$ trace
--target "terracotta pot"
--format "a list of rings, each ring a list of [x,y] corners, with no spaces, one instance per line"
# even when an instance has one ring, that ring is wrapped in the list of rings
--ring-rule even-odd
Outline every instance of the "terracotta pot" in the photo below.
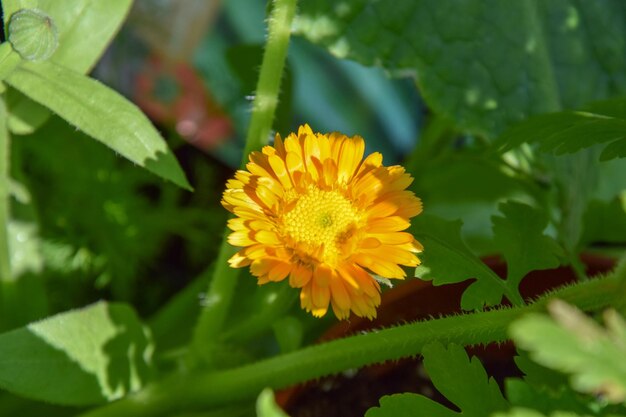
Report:
[[[379,398],[384,395],[405,392],[416,392],[448,405],[447,401],[435,389],[424,371],[419,357],[384,364],[374,365],[285,389],[276,393],[277,402],[292,417],[304,417],[363,416],[367,409],[378,404]],[[320,338],[321,342],[343,337],[374,328],[379,328],[414,320],[442,316],[459,312],[460,299],[463,292],[470,282],[435,287],[428,282],[414,279],[405,282],[384,293],[377,320],[371,321],[353,316],[350,320],[337,323]],[[520,375],[512,359],[515,352],[514,347],[510,343],[469,349],[469,354],[478,356],[489,374],[501,383],[506,377]],[[534,271],[525,277],[520,286],[520,292],[525,299],[534,298],[548,290],[576,281],[572,269],[563,267],[551,270]],[[612,259],[584,254],[582,259],[590,276],[610,270],[616,262]],[[506,276],[506,264],[498,257],[487,257],[482,260],[501,277]]]

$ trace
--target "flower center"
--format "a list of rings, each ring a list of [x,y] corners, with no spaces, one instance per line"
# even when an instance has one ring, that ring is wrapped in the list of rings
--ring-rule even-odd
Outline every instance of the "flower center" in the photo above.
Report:
[[[299,196],[294,205],[282,216],[283,230],[296,246],[305,251],[303,255],[316,257],[320,261],[332,264],[336,263],[341,253],[341,246],[352,236],[359,218],[359,213],[349,200],[336,190],[327,191],[321,190],[316,187],[309,187],[306,193]]]

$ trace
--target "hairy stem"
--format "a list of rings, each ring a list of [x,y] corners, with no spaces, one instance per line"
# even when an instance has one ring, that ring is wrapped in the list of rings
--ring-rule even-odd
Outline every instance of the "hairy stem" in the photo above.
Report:
[[[277,104],[280,84],[286,58],[290,34],[291,23],[295,14],[296,0],[274,0],[273,7],[268,23],[268,36],[252,111],[252,116],[248,132],[242,162],[244,166],[248,154],[253,150],[257,150],[267,142]],[[216,338],[222,329],[234,295],[237,282],[238,271],[228,267],[227,260],[235,252],[225,239],[230,230],[226,229],[224,235],[212,280],[205,298],[205,302],[195,329],[190,351],[193,357],[202,359],[209,365],[212,359],[208,355],[207,345]]]
[[[278,102],[279,89],[286,59],[292,22],[295,15],[296,0],[274,0],[273,8],[268,21],[268,35],[255,95],[253,103],[252,115],[248,131],[244,153],[244,158],[251,152],[260,148],[268,142],[274,116]]]
[[[282,388],[293,384],[366,365],[420,354],[425,344],[435,342],[469,345],[507,340],[507,330],[510,323],[528,312],[544,310],[548,300],[559,298],[584,310],[594,310],[603,308],[622,298],[624,285],[614,276],[580,283],[546,295],[531,305],[453,316],[408,324],[328,342],[232,369],[226,370],[173,375],[149,387],[143,391],[84,415],[90,417],[160,416],[187,408],[209,408],[252,399],[265,387]]]

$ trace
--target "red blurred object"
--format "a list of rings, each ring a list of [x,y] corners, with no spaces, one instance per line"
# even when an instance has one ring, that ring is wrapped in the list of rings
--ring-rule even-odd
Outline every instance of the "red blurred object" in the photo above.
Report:
[[[352,375],[337,375],[295,386],[276,392],[276,402],[292,417],[304,417],[363,416],[366,410],[378,404],[378,399],[383,395],[401,392],[416,392],[448,405],[447,400],[438,393],[423,370],[420,358],[410,358],[402,360],[369,366],[360,369]],[[414,279],[401,284],[383,294],[377,319],[372,321],[354,316],[331,327],[318,341],[323,342],[363,332],[417,320],[422,320],[459,313],[461,295],[472,281],[434,287],[430,282]],[[520,374],[513,361],[515,350],[511,342],[497,345],[491,344],[485,347],[471,347],[468,352],[479,357],[488,373],[500,383],[507,377]],[[577,280],[571,268],[563,267],[551,270],[533,271],[525,277],[520,286],[520,292],[525,299],[532,299],[552,289]],[[608,271],[615,266],[615,259],[586,255],[582,258],[589,276]],[[498,257],[487,257],[482,260],[501,277],[506,277],[506,264]]]
[[[172,128],[186,141],[204,151],[209,151],[234,134],[233,127],[228,115],[215,103],[199,75],[188,62],[168,62],[156,55],[152,55],[147,61],[144,69],[137,75],[134,94],[134,100],[148,116],[156,122]]]

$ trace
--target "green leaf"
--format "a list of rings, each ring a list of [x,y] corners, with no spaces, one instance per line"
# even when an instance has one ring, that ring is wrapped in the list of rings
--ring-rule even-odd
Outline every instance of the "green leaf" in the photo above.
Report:
[[[352,59],[367,65],[381,65],[387,69],[401,73],[414,72],[424,98],[435,111],[453,121],[462,129],[488,136],[497,135],[507,126],[530,115],[580,106],[589,101],[602,99],[626,91],[626,61],[624,57],[626,29],[623,24],[626,9],[622,0],[610,0],[603,2],[583,2],[572,0],[503,2],[499,0],[397,0],[390,8],[388,2],[371,0],[340,2],[332,0],[311,0],[302,3],[294,26],[296,32],[325,47],[339,57]]]
[[[278,344],[282,353],[285,353],[295,351],[302,346],[304,331],[303,325],[295,316],[287,315],[277,320],[272,326]]]
[[[606,405],[602,400],[592,396],[583,396],[569,387],[567,376],[542,366],[530,360],[525,352],[521,352],[520,356],[515,356],[515,363],[524,375],[523,379],[517,378],[509,378],[505,380],[505,387],[506,397],[514,407],[529,408],[548,415],[556,411],[567,411],[582,415],[606,415],[601,411],[606,411]]]
[[[591,147],[597,144],[605,144],[599,158],[604,161],[616,158],[626,158],[626,99],[619,98],[595,103],[586,107],[581,111],[565,111],[535,116],[505,131],[498,139],[496,144],[501,152],[505,152],[527,142],[532,143],[538,143],[541,151],[559,155],[576,152],[582,149]]]
[[[175,158],[158,132],[142,112],[133,104],[114,91],[93,79],[49,62],[25,62],[6,79],[9,84],[39,103],[46,106],[80,130],[102,142],[128,159],[158,175],[186,189],[191,189]]]
[[[492,216],[495,243],[502,253],[507,262],[507,284],[511,290],[519,293],[518,287],[521,280],[527,273],[534,270],[555,268],[560,265],[560,259],[563,255],[563,251],[554,239],[542,234],[548,224],[548,213],[525,204],[513,201],[499,204],[499,210],[504,216]]]
[[[435,387],[451,402],[461,411],[454,411],[432,400],[417,394],[401,394],[381,397],[380,407],[372,408],[366,413],[366,417],[453,417],[457,416],[470,417],[484,417],[493,412],[508,409],[509,405],[502,395],[496,381],[488,377],[478,358],[469,359],[463,347],[456,345],[450,345],[447,349],[439,343],[426,345],[423,350],[424,360],[424,365]]]
[[[0,44],[0,81],[4,81],[19,65],[22,61],[22,60],[18,53],[14,51],[10,44],[7,42],[3,42],[5,43]],[[4,93],[6,86],[3,82],[0,86],[0,92]]]
[[[510,328],[510,333],[519,347],[530,351],[530,358],[547,367],[571,374],[571,383],[574,388],[583,392],[604,395],[609,402],[623,403],[626,398],[626,363],[623,359],[626,355],[626,323],[614,310],[608,310],[604,316],[606,328],[601,327],[583,313],[561,301],[554,301],[548,306],[552,317],[538,314],[531,314],[513,323]]]
[[[626,209],[623,205],[623,200],[616,198],[609,203],[605,203],[598,201],[592,201],[587,210],[583,221],[584,227],[584,232],[582,238],[582,243],[586,246],[594,242],[607,242],[619,244],[626,240]],[[626,196],[626,190],[623,195]]]
[[[21,9],[35,9],[48,15],[52,20],[58,31],[58,47],[50,59],[54,62],[81,73],[87,73],[97,61],[121,26],[132,5],[132,0],[108,0],[104,2],[97,0],[74,0],[70,2],[61,2],[54,0],[4,0],[2,4],[4,15],[10,17]],[[5,34],[11,35],[8,25],[9,19],[5,19]]]
[[[508,290],[504,281],[471,252],[461,238],[461,221],[449,221],[429,215],[421,215],[412,221],[411,230],[415,237],[424,247],[424,252],[420,256],[422,264],[416,268],[415,275],[423,279],[432,280],[434,285],[440,285],[461,282],[471,278],[476,279],[463,294],[461,302],[461,307],[466,310],[479,309],[500,303],[503,293]]]
[[[126,305],[100,302],[84,308],[59,314],[17,330],[0,335],[0,386],[16,394],[34,399],[68,405],[87,405],[101,403],[119,398],[129,392],[138,390],[145,383],[151,372],[150,357],[153,348],[149,337],[133,310]]]
[[[276,404],[275,400],[274,395],[271,389],[265,388],[259,395],[257,399],[256,408],[257,417],[290,417]]]
[[[8,87],[6,95],[7,105],[10,111],[8,118],[8,127],[13,134],[20,135],[26,135],[31,134],[46,121],[50,118],[51,112],[47,108],[29,99],[13,88]]]

